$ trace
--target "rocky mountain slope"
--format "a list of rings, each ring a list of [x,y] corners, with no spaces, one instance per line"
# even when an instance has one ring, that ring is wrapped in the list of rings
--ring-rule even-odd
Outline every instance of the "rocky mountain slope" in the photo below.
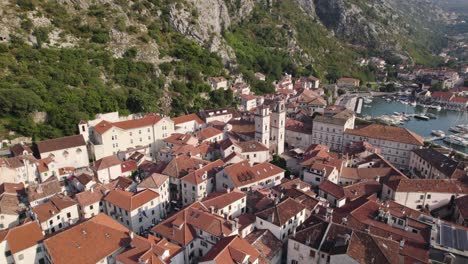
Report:
[[[245,0],[61,0],[50,1],[30,0],[0,0],[0,104],[0,133],[7,128],[25,134],[36,134],[42,137],[73,133],[76,121],[102,111],[157,111],[169,114],[192,112],[202,107],[215,107],[232,103],[231,95],[211,92],[204,79],[209,76],[222,75],[229,77],[241,73],[257,92],[269,92],[269,84],[256,83],[251,79],[254,71],[263,71],[272,81],[286,71],[295,74],[313,74],[332,80],[345,75],[372,81],[373,74],[369,69],[355,65],[355,58],[371,55],[383,56],[392,59],[405,59],[419,63],[432,63],[431,51],[443,45],[440,30],[448,16],[431,2],[424,0]],[[33,111],[47,112],[45,124],[34,124],[27,115]],[[22,102],[28,107],[16,112],[19,93],[24,98],[40,98],[36,102]],[[16,117],[27,117],[20,126],[12,127],[10,122]],[[64,113],[59,108],[65,104],[74,111]],[[11,88],[22,92],[11,93]]]

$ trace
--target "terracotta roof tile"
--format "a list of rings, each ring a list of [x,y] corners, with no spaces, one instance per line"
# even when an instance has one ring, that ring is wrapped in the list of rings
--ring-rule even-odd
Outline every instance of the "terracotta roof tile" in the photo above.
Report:
[[[198,115],[194,114],[189,114],[187,115],[181,116],[172,118],[172,121],[174,121],[174,124],[177,125],[188,122],[193,121],[197,122],[200,125],[206,124],[205,123]]]
[[[244,239],[237,236],[232,236],[223,238],[217,242],[215,246],[210,249],[202,258],[201,261],[213,261],[216,263],[230,264],[243,263],[246,257],[250,263],[254,263],[259,258],[260,254],[257,250]]]
[[[201,130],[197,133],[197,138],[201,140],[205,140],[219,135],[223,133],[223,131],[222,131],[210,126]]]
[[[331,195],[336,198],[338,199],[342,199],[345,198],[345,193],[342,187],[328,180],[324,180],[319,186],[319,189],[324,192]]]
[[[169,178],[168,176],[157,173],[152,173],[149,177],[145,178],[139,185],[138,183],[138,188],[155,189],[156,189],[162,186]]]
[[[129,120],[121,121],[112,123],[104,120],[94,126],[94,131],[100,134],[104,133],[113,127],[116,127],[125,130],[139,128],[141,127],[152,126],[159,122],[159,121],[163,119],[161,116],[153,113],[150,113],[143,117],[144,118]]]
[[[345,134],[371,138],[383,139],[384,140],[422,146],[424,145],[423,138],[419,135],[405,128],[400,127],[388,126],[376,124],[372,124],[367,126],[359,128],[346,130]]]
[[[11,228],[6,230],[0,231],[0,242],[6,240],[8,244],[10,250],[13,255],[24,250],[30,248],[39,244],[44,238],[41,228],[37,222],[33,221],[33,222],[26,223],[22,225]]]
[[[130,212],[137,209],[150,201],[159,197],[159,194],[149,189],[144,190],[137,193],[127,192],[129,191],[116,190],[110,191],[104,199],[106,201],[123,209]]]
[[[45,153],[58,150],[83,146],[81,147],[86,147],[86,143],[82,135],[72,135],[74,136],[70,136],[58,138],[42,141],[37,143],[38,149],[40,153]],[[86,152],[86,148],[82,150]]]
[[[468,186],[464,183],[457,180],[451,180],[429,179],[395,179],[397,180],[392,180],[385,184],[397,192],[438,192],[443,193],[464,194],[468,194]]]
[[[201,202],[203,204],[208,208],[212,207],[215,209],[221,209],[240,200],[244,198],[246,198],[246,194],[239,190],[236,189],[232,190],[225,190],[212,193]]]
[[[305,210],[305,206],[301,204],[293,199],[288,198],[283,201],[271,207],[257,213],[255,215],[263,220],[268,221],[277,226],[282,226],[288,222],[292,218],[298,214],[302,211]]]
[[[210,163],[206,165],[201,168],[191,172],[187,175],[181,178],[181,182],[182,181],[188,182],[194,185],[197,185],[203,182],[215,177],[216,176],[216,172],[218,172],[224,164],[225,163],[221,160],[217,160],[215,161]]]
[[[199,202],[195,202],[170,217],[156,226],[152,228],[152,232],[153,232],[169,240],[174,241],[182,245],[187,245],[194,240],[197,235],[194,227],[195,227],[217,237],[228,236],[233,233],[233,228],[232,223],[228,220],[226,220],[222,217],[212,214],[203,206]]]
[[[262,264],[272,263],[274,257],[278,255],[282,249],[283,243],[272,234],[268,229],[262,230],[259,229],[251,233],[244,238],[260,253],[260,259],[259,263]]]
[[[226,173],[237,187],[241,187],[245,185],[251,184],[278,174],[284,173],[284,169],[282,169],[270,163],[266,162],[250,166],[249,162],[245,161],[239,163],[233,164],[225,168]]]
[[[131,243],[131,247],[116,257],[117,262],[125,264],[138,264],[145,261],[152,264],[161,263],[161,264],[170,263],[171,258],[178,254],[182,250],[181,247],[164,239],[158,238],[154,236],[150,235],[146,238],[139,236],[135,236]],[[168,255],[164,254],[168,251]]]
[[[60,194],[61,195],[56,195],[50,198],[48,202],[41,204],[37,206],[32,209],[33,212],[36,216],[39,222],[42,223],[48,220],[59,213],[64,209],[69,207],[74,206],[77,204],[73,199],[67,196]]]
[[[105,157],[104,157],[94,162],[93,167],[93,169],[97,171],[109,168],[115,166],[119,165],[122,163],[117,156],[118,155],[113,155]]]
[[[89,206],[90,205],[98,202],[102,200],[104,196],[105,189],[103,188],[92,188],[91,190],[79,193],[75,195],[75,197],[78,203],[81,207]]]
[[[131,243],[130,235],[130,231],[120,224],[105,214],[100,214],[88,220],[72,227],[45,240],[44,244],[50,257],[52,262],[58,264],[73,264],[96,263],[119,250],[127,247]]]
[[[180,178],[186,175],[190,172],[195,170],[199,168],[200,165],[205,165],[209,163],[209,162],[201,159],[190,157],[183,155],[174,158],[170,161],[161,173],[162,174],[166,175],[171,177]]]

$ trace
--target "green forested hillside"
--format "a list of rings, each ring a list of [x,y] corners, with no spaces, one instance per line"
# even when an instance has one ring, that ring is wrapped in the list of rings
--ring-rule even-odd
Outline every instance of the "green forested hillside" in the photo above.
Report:
[[[0,42],[0,137],[9,130],[16,131],[18,135],[34,136],[38,139],[48,138],[75,133],[77,121],[89,118],[100,112],[118,111],[123,114],[154,111],[172,116],[197,111],[202,108],[233,105],[232,92],[211,92],[205,78],[212,76],[237,76],[240,72],[256,93],[273,92],[271,82],[285,72],[291,73],[295,76],[312,74],[321,77],[324,82],[332,82],[343,75],[359,78],[364,82],[374,80],[375,68],[356,66],[355,61],[359,57],[377,55],[389,59],[395,58],[391,51],[350,43],[338,33],[333,34],[314,13],[313,9],[299,5],[297,0],[276,1],[272,6],[269,2],[245,0],[206,0],[202,3],[191,0],[142,0],[72,1],[10,0],[1,2]],[[434,63],[429,50],[416,43],[402,41],[417,62]],[[46,122],[34,123],[32,115],[36,112],[47,112]],[[268,82],[253,81],[253,74],[256,70],[267,74]],[[214,10],[229,10],[229,13],[209,13]]]

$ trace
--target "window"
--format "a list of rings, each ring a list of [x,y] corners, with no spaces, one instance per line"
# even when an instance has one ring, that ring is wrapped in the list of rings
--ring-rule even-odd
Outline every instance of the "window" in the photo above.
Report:
[[[294,250],[297,250],[295,251],[299,250],[299,244],[298,243],[294,243]]]
[[[70,218],[71,218],[71,213],[69,213],[71,212],[67,213],[67,217]]]
[[[53,220],[50,220],[49,223],[51,226],[53,224]]]
[[[43,252],[42,251],[42,247],[38,246],[40,247],[37,247],[36,252],[37,253]]]
[[[11,256],[11,251],[6,251],[5,254],[6,258],[7,257]]]
[[[92,210],[93,209],[93,205],[90,205],[90,209]]]
[[[63,227],[62,223],[59,223],[58,227],[61,228]]]
[[[315,251],[314,250],[310,250],[309,256],[313,258],[315,258]]]
[[[139,219],[140,224],[141,223],[143,218],[141,216]]]
[[[298,261],[296,260],[291,260],[291,264],[298,264]]]
[[[58,221],[60,218],[60,216],[58,214],[57,217]]]
[[[203,247],[207,247],[207,243],[203,241],[200,241],[200,243]]]
[[[424,199],[424,195],[420,195],[420,199]]]
[[[431,199],[431,195],[429,193],[427,196],[427,199]]]

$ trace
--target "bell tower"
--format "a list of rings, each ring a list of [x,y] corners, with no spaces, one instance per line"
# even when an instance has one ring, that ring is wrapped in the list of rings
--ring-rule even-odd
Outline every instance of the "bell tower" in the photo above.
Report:
[[[285,103],[283,100],[279,100],[274,107],[271,117],[271,139],[275,145],[275,154],[280,155],[284,152],[285,133],[286,111]]]
[[[269,147],[270,127],[270,110],[268,106],[266,106],[262,105],[262,106],[256,108],[256,113],[254,118],[255,122],[255,140],[262,143],[268,147]]]

